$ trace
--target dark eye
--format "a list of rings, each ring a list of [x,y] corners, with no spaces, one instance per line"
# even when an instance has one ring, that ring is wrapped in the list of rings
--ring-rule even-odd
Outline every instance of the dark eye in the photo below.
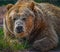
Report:
[[[13,22],[14,21],[18,18],[13,18]]]
[[[27,18],[22,18],[23,21],[27,20],[25,19]]]

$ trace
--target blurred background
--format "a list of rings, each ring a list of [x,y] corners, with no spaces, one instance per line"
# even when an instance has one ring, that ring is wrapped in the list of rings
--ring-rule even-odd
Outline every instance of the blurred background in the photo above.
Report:
[[[37,2],[48,2],[54,4],[58,6],[60,6],[60,0],[34,0]],[[6,4],[13,3],[13,4],[18,0],[0,0],[0,5],[5,5]]]

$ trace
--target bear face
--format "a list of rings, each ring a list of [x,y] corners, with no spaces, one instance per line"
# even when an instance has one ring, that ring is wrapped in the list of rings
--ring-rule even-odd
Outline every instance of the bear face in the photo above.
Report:
[[[33,11],[32,10],[32,5],[31,7],[32,3],[25,3],[25,5],[21,5],[23,4],[13,7],[11,11],[11,8],[8,13],[7,11],[8,16],[7,17],[7,24],[9,24],[8,27],[14,34],[17,38],[21,38],[29,36],[29,35],[34,28],[34,22],[35,16]]]

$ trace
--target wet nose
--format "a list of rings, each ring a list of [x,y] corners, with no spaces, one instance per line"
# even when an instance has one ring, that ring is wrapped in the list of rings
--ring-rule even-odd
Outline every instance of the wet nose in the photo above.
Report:
[[[17,34],[18,33],[24,32],[23,31],[23,27],[21,26],[20,26],[16,27]]]

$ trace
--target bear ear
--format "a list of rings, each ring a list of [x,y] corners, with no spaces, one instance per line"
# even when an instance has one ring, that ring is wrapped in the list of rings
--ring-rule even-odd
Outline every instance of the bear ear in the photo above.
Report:
[[[29,6],[33,11],[34,8],[35,4],[36,3],[32,2],[30,4],[29,2]]]
[[[7,10],[9,10],[13,5],[14,4],[9,4],[6,6]]]

